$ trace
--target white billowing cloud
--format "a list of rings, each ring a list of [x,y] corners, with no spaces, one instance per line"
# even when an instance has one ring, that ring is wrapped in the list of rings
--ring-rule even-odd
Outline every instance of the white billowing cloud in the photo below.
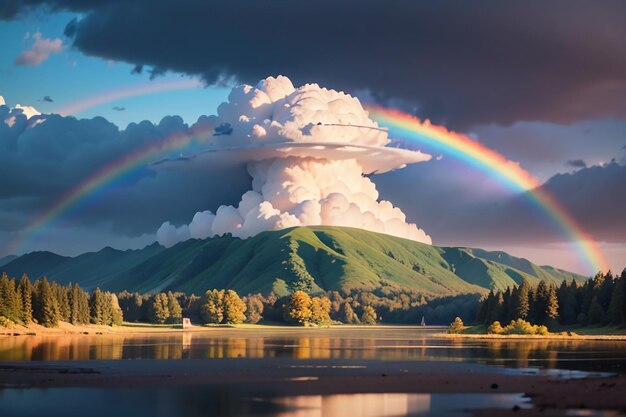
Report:
[[[233,88],[229,96],[229,101],[221,104],[218,108],[218,117],[220,122],[231,126],[234,130],[231,135],[217,137],[216,144],[226,146],[294,142],[317,143],[348,143],[360,145],[383,146],[390,142],[384,130],[378,130],[378,125],[370,118],[358,99],[342,92],[321,88],[316,84],[308,84],[296,89],[285,75],[276,78],[270,77],[259,82],[257,86],[243,85]],[[357,128],[353,126],[361,126],[367,128]]]
[[[404,213],[387,201],[380,201],[375,185],[365,174],[376,170],[376,156],[392,151],[384,146],[390,142],[385,131],[380,129],[363,108],[358,100],[344,93],[321,88],[314,83],[295,89],[287,77],[263,79],[256,87],[247,85],[236,87],[230,93],[228,103],[222,103],[218,109],[218,125],[231,133],[215,137],[214,145],[221,148],[233,148],[258,149],[257,155],[267,148],[266,144],[281,145],[287,152],[270,154],[262,158],[251,158],[246,164],[252,179],[252,189],[243,194],[238,206],[220,206],[214,215],[209,211],[197,212],[188,228],[192,237],[201,238],[229,233],[237,237],[246,238],[267,230],[274,230],[297,226],[326,225],[354,227],[401,237],[431,244],[431,238],[414,224],[407,222]],[[185,239],[185,233],[166,222],[160,228],[159,241],[166,246],[171,245],[174,238]],[[351,148],[360,150],[351,157],[324,144],[347,144]],[[391,166],[388,158],[381,170],[402,167],[406,161],[393,161]],[[409,163],[428,159],[416,152],[416,156],[409,156]],[[301,147],[296,155],[289,150],[296,144],[310,144],[310,147]]]
[[[8,115],[4,120],[4,122],[7,126],[12,127],[17,123],[19,117],[25,117],[26,121],[36,116],[40,116],[41,114],[36,108],[32,106],[16,104],[15,107],[9,108]],[[37,118],[30,123],[26,123],[27,127],[33,127],[44,122],[46,118]],[[6,106],[6,102],[2,96],[0,96],[0,106]]]
[[[194,216],[192,221],[189,225],[189,232],[191,237],[197,239],[204,239],[213,236],[214,234],[212,230],[215,215],[209,211],[205,211],[201,212],[197,212]]]
[[[41,113],[36,109],[32,106],[16,104],[15,108],[13,109],[21,110],[24,115],[25,115],[27,119],[30,119],[31,117],[41,115]]]
[[[49,58],[50,55],[61,52],[63,48],[63,41],[59,38],[54,39],[48,38],[43,38],[41,32],[37,32],[32,35],[34,42],[30,49],[23,52],[15,59],[14,64],[20,66],[35,66],[39,65]]]
[[[166,247],[170,247],[181,241],[186,240],[190,238],[189,227],[185,225],[178,227],[178,228],[168,222],[164,222],[161,226],[157,231],[157,238],[160,244]]]

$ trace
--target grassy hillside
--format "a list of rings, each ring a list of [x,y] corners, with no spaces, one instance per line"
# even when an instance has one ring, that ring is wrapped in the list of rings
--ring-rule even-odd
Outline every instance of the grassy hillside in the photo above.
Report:
[[[89,288],[99,286],[106,289],[151,292],[169,289],[200,293],[209,288],[233,288],[242,294],[273,291],[280,295],[288,293],[289,284],[301,277],[312,279],[314,291],[360,288],[373,289],[383,284],[417,290],[435,295],[450,295],[481,292],[491,288],[503,289],[527,279],[535,284],[542,279],[560,283],[563,278],[584,279],[577,275],[552,268],[537,266],[524,259],[516,258],[502,252],[489,252],[478,249],[437,247],[386,235],[351,228],[314,226],[266,232],[245,240],[227,236],[183,242],[168,249],[153,245],[138,251],[117,251],[110,248],[72,258],[57,257],[45,261],[43,266],[36,266],[40,261],[29,254],[10,262],[2,268],[15,275],[25,271],[31,276],[46,275],[61,282],[73,281]]]

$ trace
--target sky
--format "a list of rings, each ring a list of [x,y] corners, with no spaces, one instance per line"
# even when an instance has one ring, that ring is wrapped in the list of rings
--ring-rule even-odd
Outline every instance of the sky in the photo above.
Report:
[[[195,213],[237,203],[252,179],[241,167],[209,167],[197,174],[136,169],[54,220],[29,231],[39,215],[96,171],[161,138],[203,125],[229,97],[230,88],[242,83],[254,84],[269,76],[287,75],[295,86],[312,83],[353,94],[363,102],[399,109],[466,135],[514,161],[541,181],[598,244],[612,269],[620,272],[626,265],[626,31],[626,5],[620,1],[459,2],[415,3],[396,0],[384,1],[211,1],[187,0],[174,3],[162,0],[7,0],[0,5],[0,94],[8,106],[0,107],[0,119],[12,119],[16,104],[32,106],[45,115],[45,122],[33,126],[19,114],[10,125],[0,123],[0,256],[41,249],[72,255],[105,247],[136,248],[156,241],[156,231],[166,219],[176,225],[187,224]],[[563,233],[526,202],[525,194],[503,187],[497,179],[433,148],[406,143],[400,145],[433,154],[433,160],[371,177],[382,199],[389,200],[438,245],[472,246],[505,251],[534,261],[588,274],[593,274]]]

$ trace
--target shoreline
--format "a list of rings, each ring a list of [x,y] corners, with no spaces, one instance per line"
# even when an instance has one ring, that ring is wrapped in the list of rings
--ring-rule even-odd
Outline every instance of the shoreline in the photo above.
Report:
[[[180,325],[168,324],[125,323],[121,326],[85,325],[76,326],[65,322],[60,322],[58,327],[48,328],[33,323],[27,327],[18,324],[12,329],[0,328],[0,338],[4,338],[20,336],[55,337],[71,336],[118,335],[175,334],[203,333],[236,331],[254,332],[267,330],[300,331],[364,329],[391,329],[422,330],[431,332],[429,336],[450,339],[485,340],[512,341],[533,340],[578,341],[626,341],[626,334],[580,334],[564,335],[556,333],[548,335],[507,335],[470,333],[450,334],[445,332],[446,326],[388,325],[367,326],[363,325],[333,325],[321,327],[311,327],[269,324],[206,325],[194,325],[189,328],[183,329]]]
[[[538,340],[573,341],[626,341],[626,335],[587,335],[583,334],[569,335],[561,335],[557,334],[549,335],[520,335],[514,334],[510,335],[488,334],[458,334],[438,333],[432,335],[435,337],[439,337],[451,339],[463,339],[486,340],[497,340],[501,341],[514,340]]]
[[[60,388],[75,387],[100,389],[121,388],[183,388],[191,386],[216,386],[245,392],[249,394],[290,396],[303,395],[322,395],[360,393],[475,393],[479,394],[524,393],[532,399],[533,409],[523,411],[529,415],[540,415],[542,408],[550,408],[562,415],[569,409],[626,410],[626,397],[614,394],[626,391],[626,375],[572,379],[543,375],[510,374],[486,365],[457,362],[426,362],[349,360],[235,359],[201,360],[181,360],[101,361],[65,361],[42,363],[0,363],[0,388]]]

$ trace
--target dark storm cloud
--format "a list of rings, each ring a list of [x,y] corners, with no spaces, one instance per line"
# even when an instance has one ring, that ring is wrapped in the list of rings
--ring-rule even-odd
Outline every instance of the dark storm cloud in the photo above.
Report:
[[[586,162],[584,160],[580,159],[576,159],[574,160],[570,160],[566,162],[566,165],[571,167],[578,168],[586,168],[587,166]]]
[[[18,111],[10,111],[7,106],[0,106],[0,231],[20,230],[38,214],[54,203],[57,199],[106,166],[152,143],[159,141],[175,132],[184,133],[195,127],[185,125],[179,116],[166,117],[157,125],[147,121],[131,124],[124,130],[120,130],[114,125],[101,117],[80,120],[56,115],[35,116],[28,120]],[[191,181],[190,176],[165,171],[156,173],[147,166],[115,181],[91,196],[87,203],[69,215],[72,225],[93,227],[104,226],[124,236],[134,236],[154,232],[166,218],[176,222],[188,222],[199,208],[215,210],[220,204],[234,202],[249,185],[249,178],[244,168],[221,169],[218,176],[209,168]],[[229,187],[223,187],[223,178],[229,178]],[[12,127],[4,123],[6,119],[12,120]]]
[[[373,96],[392,97],[414,103],[419,114],[458,128],[491,122],[505,124],[521,120],[537,120],[567,123],[585,119],[626,116],[626,9],[623,1],[425,2],[359,0],[273,1],[222,0],[216,1],[187,0],[174,2],[164,0],[106,1],[52,0],[14,0],[2,14],[6,19],[37,4],[83,12],[84,17],[69,24],[66,32],[74,38],[74,46],[86,54],[154,68],[153,76],[168,70],[202,75],[210,83],[232,76],[252,84],[267,75],[286,74],[297,84],[314,81],[331,87],[352,91],[370,89]]]
[[[490,198],[476,195],[481,187],[480,182],[473,178],[466,182],[461,179],[452,178],[449,182],[441,181],[434,188],[429,180],[438,170],[443,173],[451,168],[445,164],[438,167],[434,165],[412,168],[422,174],[406,177],[399,171],[373,178],[379,186],[382,198],[389,199],[403,209],[409,219],[423,225],[436,241],[435,244],[497,245],[514,244],[536,244],[540,242],[561,242],[567,238],[545,211],[537,207],[526,194]],[[626,166],[613,162],[605,165],[582,168],[573,173],[554,175],[543,185],[582,226],[596,239],[609,242],[626,243],[626,237]],[[414,193],[406,192],[407,189],[415,189]]]

